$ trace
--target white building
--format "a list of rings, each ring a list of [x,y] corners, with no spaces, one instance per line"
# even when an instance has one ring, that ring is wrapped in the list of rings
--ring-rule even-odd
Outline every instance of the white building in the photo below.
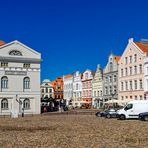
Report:
[[[66,101],[66,105],[69,105],[72,100],[73,92],[73,76],[69,74],[65,76],[63,76],[64,90],[64,98]]]
[[[144,98],[147,99],[148,99],[148,57],[147,55],[144,59]]]
[[[42,99],[46,97],[49,98],[54,98],[54,91],[51,81],[47,79],[43,80],[43,81],[41,85],[41,97]]]
[[[40,70],[41,54],[23,44],[18,41],[14,41],[0,46],[0,81],[1,79],[0,88],[0,115],[10,115],[11,113],[20,114],[23,110],[25,114],[40,114]]]
[[[141,41],[142,42],[135,42],[132,37],[131,39],[129,39],[128,43],[118,63],[118,96],[119,100],[123,102],[127,102],[131,100],[144,100],[144,59],[148,52],[148,44],[145,43]]]
[[[119,61],[121,57],[119,56],[115,56],[115,55],[111,53],[108,58],[108,61],[103,71],[104,80],[103,89],[103,98],[104,102],[111,100],[117,100],[118,98],[118,61]]]
[[[82,83],[81,79],[82,75],[79,71],[76,71],[73,75],[73,96],[72,103],[74,107],[78,106],[79,108],[81,106],[81,102],[82,102],[81,98],[82,88]]]
[[[93,99],[92,104],[94,108],[100,108],[102,106],[103,102],[103,77],[102,70],[100,66],[100,64],[98,64],[96,72],[94,77],[92,81],[92,91]]]

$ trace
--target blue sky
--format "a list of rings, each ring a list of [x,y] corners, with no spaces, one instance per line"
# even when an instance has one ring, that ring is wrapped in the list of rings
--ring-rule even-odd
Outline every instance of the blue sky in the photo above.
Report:
[[[86,69],[96,70],[97,64],[101,64],[102,69],[104,67],[111,51],[117,55],[121,55],[123,52],[127,44],[128,38],[134,38],[134,40],[138,41],[142,38],[148,38],[148,0],[26,0],[22,1],[18,0],[6,0],[1,2],[0,17],[1,15],[0,28],[0,39],[9,42],[14,40],[18,40],[32,48],[42,53],[43,63],[42,61],[41,80],[48,78],[52,80],[59,76],[71,73],[79,69],[82,73]]]

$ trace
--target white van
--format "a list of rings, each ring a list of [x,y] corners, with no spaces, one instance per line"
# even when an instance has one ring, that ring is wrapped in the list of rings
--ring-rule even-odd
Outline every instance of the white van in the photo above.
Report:
[[[138,118],[139,114],[144,112],[148,112],[148,100],[136,100],[132,101],[128,102],[128,103],[124,108],[117,111],[119,119],[123,120],[126,119],[134,118]]]

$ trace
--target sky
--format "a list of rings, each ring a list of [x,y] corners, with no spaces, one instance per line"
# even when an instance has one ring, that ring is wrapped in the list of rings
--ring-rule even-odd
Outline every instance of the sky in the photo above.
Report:
[[[148,39],[148,0],[20,0],[5,0],[0,2],[0,40],[4,40],[6,42],[10,42],[14,40],[17,40],[21,42],[42,54],[41,73],[41,80],[46,79],[54,80],[57,77],[72,73],[78,70],[82,72],[87,69],[95,71],[99,63],[103,69],[107,63],[108,57],[111,52],[120,56],[123,52],[128,42],[128,38],[134,38],[134,41],[140,41],[140,39]]]

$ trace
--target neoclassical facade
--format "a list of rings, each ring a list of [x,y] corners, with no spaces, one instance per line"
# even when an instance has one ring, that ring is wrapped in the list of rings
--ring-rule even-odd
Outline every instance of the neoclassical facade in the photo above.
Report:
[[[82,97],[83,101],[84,101],[88,102],[92,104],[92,81],[94,77],[95,73],[92,71],[88,69],[84,71],[82,77]]]
[[[69,105],[70,103],[71,100],[72,102],[73,90],[73,76],[71,74],[67,74],[69,75],[63,76],[64,90],[64,98],[66,101],[66,105]]]
[[[119,70],[119,83],[118,81],[119,87],[119,99],[122,100],[128,100],[126,101],[135,100],[143,100],[144,98],[144,58],[147,54],[148,50],[148,45],[141,42],[134,42],[133,39],[129,39],[128,45],[127,45],[121,58],[119,61],[118,72]]]
[[[40,114],[40,70],[41,54],[27,46],[16,40],[15,41],[8,43],[2,44],[0,47],[0,82],[1,80],[0,87],[0,115],[1,115],[20,114],[23,112],[26,114]]]
[[[94,77],[92,81],[92,90],[93,100],[92,104],[94,108],[100,108],[102,106],[103,100],[103,79],[102,70],[99,64],[98,64],[96,72]]]
[[[42,99],[47,98],[54,98],[54,91],[51,81],[49,79],[45,79],[45,81],[44,79],[41,85],[41,97]]]
[[[81,100],[82,94],[82,80],[81,82],[82,74],[78,71],[76,71],[73,75],[73,96],[72,103],[74,107],[78,106],[79,108],[81,105],[81,104],[82,98]]]
[[[109,55],[108,61],[103,71],[104,78],[103,85],[103,98],[104,102],[109,101],[107,100],[116,99],[117,101],[118,97],[118,61],[119,61],[121,57],[119,56],[115,56],[114,54],[110,54],[110,57]]]

